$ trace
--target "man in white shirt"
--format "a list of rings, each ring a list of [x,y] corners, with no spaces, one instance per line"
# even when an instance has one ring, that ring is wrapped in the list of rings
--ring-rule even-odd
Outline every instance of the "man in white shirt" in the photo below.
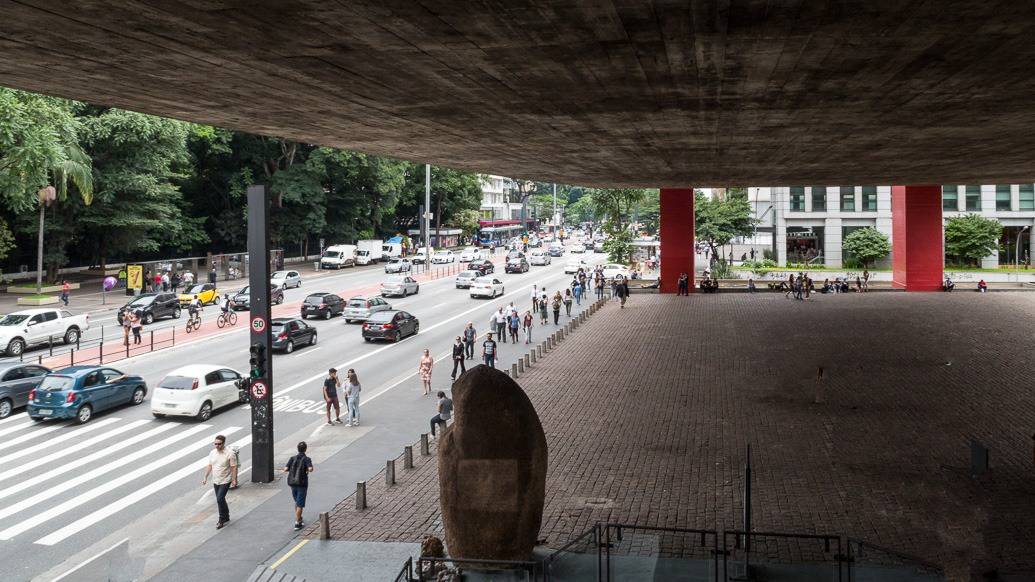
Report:
[[[221,529],[230,521],[229,508],[226,500],[226,496],[229,489],[237,486],[237,479],[238,467],[236,457],[232,451],[228,451],[225,446],[226,438],[222,435],[216,435],[214,442],[214,448],[209,454],[203,478],[203,485],[207,484],[208,479],[211,475],[219,514],[216,529]]]
[[[502,342],[506,344],[506,331],[507,315],[502,306],[494,316],[496,330],[496,334],[500,337]]]

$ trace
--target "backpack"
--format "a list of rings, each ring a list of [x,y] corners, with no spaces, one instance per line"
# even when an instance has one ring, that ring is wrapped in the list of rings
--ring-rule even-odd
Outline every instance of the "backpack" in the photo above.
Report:
[[[300,454],[292,459],[292,462],[288,473],[287,484],[290,486],[298,486],[302,484],[303,475],[306,469],[306,464]]]

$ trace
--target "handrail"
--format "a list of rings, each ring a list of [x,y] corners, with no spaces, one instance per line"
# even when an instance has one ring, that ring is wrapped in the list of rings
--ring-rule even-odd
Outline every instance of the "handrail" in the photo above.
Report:
[[[928,561],[922,558],[884,547],[855,538],[847,537],[849,567],[850,571],[854,567],[857,557],[863,554],[853,552],[854,548],[862,549],[864,548],[885,554],[914,566],[927,570],[940,575],[944,574],[944,570],[942,566]]]
[[[413,582],[413,557],[408,557],[402,568],[395,578],[394,582]]]
[[[498,566],[502,569],[519,569],[528,572],[532,581],[536,580],[536,570],[539,563],[534,561],[519,561],[486,559],[452,558],[440,558],[426,557],[422,556],[417,559],[417,582],[431,581],[437,578],[437,573],[434,578],[425,578],[425,563],[432,565],[436,563],[461,565],[465,564]]]

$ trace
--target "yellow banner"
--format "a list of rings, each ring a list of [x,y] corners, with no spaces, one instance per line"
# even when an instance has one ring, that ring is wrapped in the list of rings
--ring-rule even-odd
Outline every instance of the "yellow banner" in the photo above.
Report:
[[[127,265],[127,288],[134,289],[143,289],[143,269],[142,265]]]

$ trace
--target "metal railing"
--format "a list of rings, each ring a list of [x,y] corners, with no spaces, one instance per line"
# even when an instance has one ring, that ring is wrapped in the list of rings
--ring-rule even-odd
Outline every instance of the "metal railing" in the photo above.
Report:
[[[528,582],[536,582],[539,571],[539,563],[534,561],[519,561],[475,559],[434,558],[428,557],[419,557],[416,566],[417,582],[430,582],[436,580],[440,572],[447,570],[453,570],[462,577],[465,565],[482,573],[491,572],[504,572],[517,573],[522,571],[525,575],[524,580]],[[519,580],[512,577],[508,580]]]
[[[549,582],[552,576],[556,576],[561,579],[572,570],[577,570],[580,565],[584,565],[586,556],[595,556],[596,574],[596,580],[601,580],[603,572],[601,546],[601,524],[597,524],[559,549],[548,555],[543,562],[544,581]]]
[[[394,582],[411,582],[413,579],[413,558],[409,557],[406,561],[394,580]]]
[[[55,369],[73,365],[113,363],[130,357],[171,347],[176,344],[176,329],[174,325],[156,330],[149,330],[142,334],[140,343],[135,343],[131,333],[127,339],[119,337],[123,341],[113,342],[111,336],[78,341],[74,344],[63,344],[60,337],[51,337],[43,349],[34,349],[33,353],[23,352],[17,356],[0,358],[0,362],[32,362]]]
[[[622,556],[645,556],[655,558],[655,578],[659,578],[657,569],[674,570],[672,578],[682,580],[719,580],[719,559],[718,532],[713,530],[646,526],[630,524],[605,524],[603,528],[603,542],[605,574],[605,582],[627,579],[627,575],[621,574],[615,558]]]
[[[727,580],[753,579],[759,569],[783,569],[787,566],[817,565],[821,570],[808,578],[814,580],[823,575],[822,570],[825,564],[830,564],[829,580],[843,582],[843,565],[847,557],[842,550],[841,537],[837,535],[819,534],[794,534],[775,532],[759,532],[725,531],[723,535],[723,571]]]
[[[847,538],[847,582],[854,582],[859,568],[904,567],[914,568],[919,573],[928,575],[937,579],[944,577],[944,571],[942,567],[914,556],[866,542],[855,538]]]

